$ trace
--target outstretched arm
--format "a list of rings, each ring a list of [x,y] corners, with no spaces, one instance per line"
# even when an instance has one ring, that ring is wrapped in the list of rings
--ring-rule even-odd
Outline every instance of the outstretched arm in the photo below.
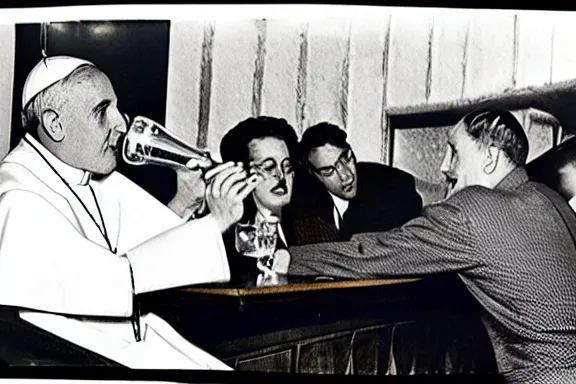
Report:
[[[410,277],[450,271],[460,271],[472,268],[479,264],[475,252],[476,239],[473,235],[472,224],[459,206],[448,201],[424,208],[423,215],[410,221],[403,226],[388,232],[356,234],[350,241],[309,245],[290,248],[290,264],[287,272],[291,275],[325,275],[356,279],[368,279],[388,277]]]

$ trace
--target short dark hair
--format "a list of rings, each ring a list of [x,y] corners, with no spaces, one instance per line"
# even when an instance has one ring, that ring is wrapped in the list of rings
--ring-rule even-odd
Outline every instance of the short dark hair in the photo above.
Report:
[[[260,116],[256,117],[251,117],[240,122],[226,133],[222,139],[220,145],[220,154],[224,162],[232,161],[237,162],[241,162],[247,167],[249,160],[249,144],[252,140],[273,137],[279,139],[285,142],[290,156],[293,160],[297,161],[299,157],[297,144],[298,140],[297,135],[294,129],[285,119],[266,116]]]
[[[316,148],[329,144],[342,149],[350,149],[351,147],[347,140],[347,132],[336,125],[326,122],[321,122],[306,129],[300,142],[300,151],[305,162],[307,163],[307,159],[311,151]]]
[[[466,131],[472,138],[476,142],[484,147],[490,146],[494,146],[502,150],[510,161],[517,166],[521,166],[525,165],[527,159],[529,147],[529,141],[523,128],[517,119],[510,111],[496,108],[490,108],[476,111],[468,114],[463,119]]]

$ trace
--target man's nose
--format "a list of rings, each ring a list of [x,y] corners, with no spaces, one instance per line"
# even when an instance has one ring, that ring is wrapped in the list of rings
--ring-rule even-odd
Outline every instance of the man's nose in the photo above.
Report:
[[[343,183],[350,180],[352,177],[352,173],[348,167],[347,166],[343,166],[339,168],[337,166],[336,171],[340,179]]]
[[[443,174],[448,175],[448,174],[450,171],[450,159],[448,153],[446,153],[444,157],[440,168],[440,172]]]
[[[279,181],[285,178],[285,176],[284,172],[281,168],[277,167],[276,167],[270,172],[269,173],[271,177]]]
[[[117,121],[114,126],[114,130],[120,133],[125,133],[127,132],[127,128],[130,122],[130,119],[128,115],[124,113],[125,114],[123,114],[119,112],[118,113]]]

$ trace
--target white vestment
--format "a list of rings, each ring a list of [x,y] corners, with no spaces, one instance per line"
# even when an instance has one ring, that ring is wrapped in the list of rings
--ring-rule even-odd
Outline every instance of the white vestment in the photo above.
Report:
[[[23,140],[0,164],[0,304],[25,308],[20,313],[21,318],[62,338],[131,368],[170,369],[210,369],[231,370],[228,366],[185,340],[167,323],[154,314],[144,314],[141,318],[142,341],[136,342],[130,317],[133,309],[133,291],[130,266],[133,272],[135,294],[194,284],[229,281],[230,275],[227,259],[218,225],[210,215],[187,223],[138,186],[116,171],[101,181],[90,180],[86,172],[69,166],[58,159],[28,134],[27,139],[37,148],[77,194],[100,226],[100,215],[88,185],[92,186],[99,204],[112,248],[117,248],[116,254],[110,251],[104,236],[71,191],[31,145]],[[110,317],[116,320],[104,320],[100,317]]]

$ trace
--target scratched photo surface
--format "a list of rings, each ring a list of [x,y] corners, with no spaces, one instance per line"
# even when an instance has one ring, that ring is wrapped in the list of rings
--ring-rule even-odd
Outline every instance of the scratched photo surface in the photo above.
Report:
[[[118,109],[130,117],[146,116],[192,147],[207,150],[215,161],[221,162],[220,141],[231,128],[248,117],[271,116],[286,119],[300,139],[308,127],[327,121],[345,130],[357,161],[386,164],[411,174],[424,207],[444,200],[448,186],[441,169],[450,130],[464,115],[489,102],[513,111],[529,139],[528,162],[534,162],[534,177],[558,188],[558,181],[545,161],[546,155],[573,136],[576,125],[574,117],[576,73],[576,15],[557,12],[402,9],[376,7],[379,16],[301,16],[193,20],[167,15],[151,20],[92,20],[89,14],[69,21],[0,23],[0,160],[22,140],[21,101],[25,77],[43,56],[67,55],[81,57],[94,63],[110,78],[118,98]],[[264,288],[208,284],[142,294],[142,311],[153,311],[173,327],[182,337],[237,371],[363,375],[464,374],[498,374],[493,349],[477,314],[478,307],[455,278],[436,282],[432,277],[429,282],[394,279],[369,281],[318,281]],[[195,177],[158,164],[137,166],[119,162],[117,170],[177,214],[203,205],[204,188]],[[110,360],[71,358],[71,365],[93,367],[114,365]],[[37,363],[23,352],[21,361],[8,359],[8,366],[56,365],[49,360]],[[77,356],[73,346],[63,344],[55,349]],[[188,191],[189,201],[182,201],[177,192]],[[25,345],[11,339],[20,350]]]

